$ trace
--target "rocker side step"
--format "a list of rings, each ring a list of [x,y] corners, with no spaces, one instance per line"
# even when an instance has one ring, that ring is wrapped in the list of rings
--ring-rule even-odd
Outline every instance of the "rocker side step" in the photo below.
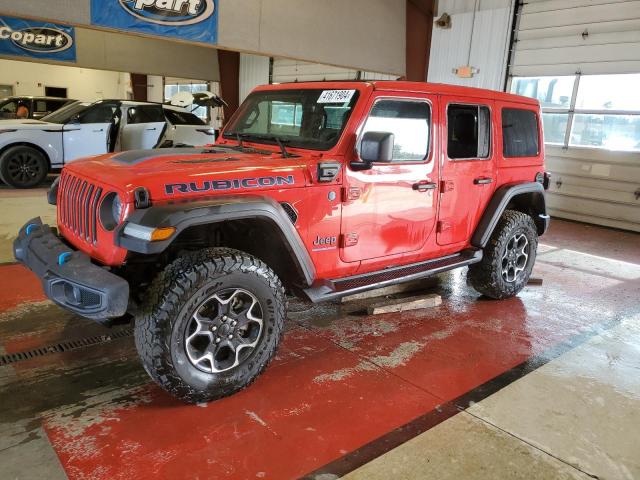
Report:
[[[427,261],[401,266],[389,268],[382,270],[335,280],[329,280],[322,284],[303,290],[312,302],[317,303],[335,299],[369,290],[385,287],[391,285],[419,279],[478,262],[482,260],[482,250],[464,250],[456,254]]]

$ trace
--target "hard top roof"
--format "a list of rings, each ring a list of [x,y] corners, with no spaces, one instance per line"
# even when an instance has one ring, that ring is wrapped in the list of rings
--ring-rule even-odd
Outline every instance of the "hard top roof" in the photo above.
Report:
[[[436,94],[458,96],[482,98],[515,102],[536,105],[540,103],[535,99],[513,94],[486,89],[437,83],[401,81],[336,81],[302,82],[283,83],[258,87],[259,90],[277,90],[314,88],[345,89],[353,88],[361,90],[369,88],[373,90],[386,91]]]

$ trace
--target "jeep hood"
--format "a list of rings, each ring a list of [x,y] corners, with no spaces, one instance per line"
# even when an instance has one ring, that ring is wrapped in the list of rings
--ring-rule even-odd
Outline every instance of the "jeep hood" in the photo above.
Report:
[[[134,189],[144,187],[149,190],[152,200],[171,199],[180,199],[205,195],[247,193],[266,190],[304,187],[306,182],[304,157],[293,157],[283,158],[280,153],[265,151],[244,152],[226,147],[217,146],[208,148],[190,148],[139,150],[97,156],[75,161],[65,166],[64,171],[88,179],[127,194],[127,201],[132,201]]]

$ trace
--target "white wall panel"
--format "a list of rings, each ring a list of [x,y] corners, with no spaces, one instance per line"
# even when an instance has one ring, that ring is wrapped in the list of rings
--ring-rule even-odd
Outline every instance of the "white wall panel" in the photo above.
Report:
[[[428,81],[501,90],[503,86],[507,62],[507,52],[512,16],[512,0],[478,0],[476,13],[473,12],[476,2],[469,0],[440,0],[436,17],[446,13],[451,16],[451,29],[442,29],[434,26],[429,61]],[[480,70],[471,78],[459,78],[452,70],[467,64]]]
[[[44,65],[30,62],[7,60],[0,60],[0,84],[14,85],[14,95],[44,95],[44,86],[50,86],[67,88],[69,98],[90,101],[106,98],[125,98],[130,88],[129,74],[122,75],[118,72],[88,69],[57,65]]]

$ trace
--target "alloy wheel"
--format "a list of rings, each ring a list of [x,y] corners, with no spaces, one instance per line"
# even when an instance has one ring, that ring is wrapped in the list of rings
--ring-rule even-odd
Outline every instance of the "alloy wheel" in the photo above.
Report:
[[[191,363],[200,370],[206,373],[220,373],[231,369],[237,366],[249,357],[261,338],[263,327],[263,311],[259,301],[251,292],[238,288],[228,288],[215,293],[206,300],[196,309],[186,327],[185,344],[186,353]]]
[[[503,280],[509,283],[515,282],[524,270],[525,270],[529,256],[529,243],[526,236],[522,232],[511,237],[507,243],[504,254],[501,261],[501,272]]]
[[[43,167],[39,158],[28,151],[21,151],[7,159],[7,172],[10,179],[17,184],[25,184],[40,176],[43,171]]]

